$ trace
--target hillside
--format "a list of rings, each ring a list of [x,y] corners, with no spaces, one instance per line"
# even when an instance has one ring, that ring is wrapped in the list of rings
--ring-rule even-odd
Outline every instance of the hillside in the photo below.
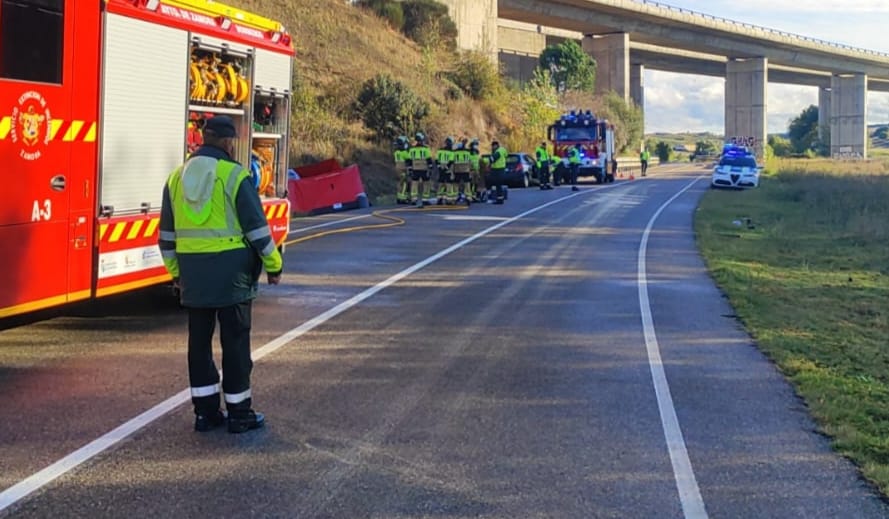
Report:
[[[281,21],[292,35],[296,52],[294,79],[294,117],[292,125],[291,165],[296,166],[329,157],[360,165],[366,188],[373,200],[384,194],[394,193],[395,185],[391,171],[389,143],[372,143],[373,135],[359,121],[353,119],[351,106],[364,81],[380,73],[388,74],[402,82],[430,104],[429,124],[424,130],[435,145],[447,135],[468,135],[489,143],[496,131],[488,109],[467,97],[453,102],[446,97],[447,85],[438,78],[442,69],[442,58],[431,51],[424,52],[418,45],[393,29],[381,18],[341,0],[227,0],[230,4]]]
[[[357,117],[353,105],[365,81],[384,73],[405,85],[429,106],[429,113],[418,128],[427,135],[433,149],[439,146],[447,135],[479,139],[484,153],[493,139],[498,139],[511,151],[531,152],[546,132],[546,125],[558,116],[560,108],[590,108],[618,125],[617,140],[620,146],[641,137],[641,114],[609,95],[595,99],[589,94],[570,90],[560,97],[551,85],[521,88],[499,78],[496,67],[475,55],[459,55],[441,50],[422,48],[376,15],[342,0],[225,0],[229,4],[281,21],[292,36],[296,52],[290,165],[294,167],[331,157],[360,166],[365,188],[372,202],[380,205],[394,201],[395,179],[392,166],[390,141],[377,142],[374,135]],[[457,70],[466,81],[462,90],[451,73]],[[465,86],[481,87],[474,99]],[[621,121],[625,118],[634,122],[624,125]],[[468,66],[472,71],[468,77],[464,73]]]

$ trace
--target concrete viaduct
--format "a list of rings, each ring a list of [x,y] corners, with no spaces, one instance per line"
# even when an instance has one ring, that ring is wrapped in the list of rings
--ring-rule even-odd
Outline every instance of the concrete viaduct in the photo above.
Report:
[[[612,90],[644,107],[643,71],[645,67],[656,70],[722,77],[726,78],[725,107],[725,135],[751,141],[760,156],[766,139],[767,82],[815,86],[819,88],[819,126],[829,130],[831,154],[857,154],[867,157],[867,90],[889,92],[889,54],[854,48],[723,19],[650,1],[614,0],[440,0],[447,5],[459,29],[458,44],[463,49],[482,50],[499,59],[513,78],[526,79],[537,64],[537,58],[546,46],[568,39],[576,39],[597,62],[597,91]]]

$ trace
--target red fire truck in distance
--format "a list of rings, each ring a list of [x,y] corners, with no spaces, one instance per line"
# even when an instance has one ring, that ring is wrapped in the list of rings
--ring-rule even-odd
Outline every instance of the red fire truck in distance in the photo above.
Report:
[[[0,318],[167,282],[169,278],[156,245],[163,186],[168,176],[200,142],[203,122],[221,113],[231,116],[240,128],[236,160],[250,167],[276,242],[281,247],[289,231],[290,207],[285,195],[289,134],[293,50],[291,38],[280,23],[208,0],[18,0],[0,4],[0,161],[5,179],[0,194]]]
[[[579,144],[581,148],[581,163],[578,177],[594,177],[598,183],[613,182],[615,166],[614,141],[614,127],[606,120],[598,119],[588,110],[584,113],[572,111],[563,115],[553,124],[548,127],[548,140],[552,143],[554,156],[562,159],[555,164],[554,175],[563,182],[568,179],[569,167],[569,149]]]

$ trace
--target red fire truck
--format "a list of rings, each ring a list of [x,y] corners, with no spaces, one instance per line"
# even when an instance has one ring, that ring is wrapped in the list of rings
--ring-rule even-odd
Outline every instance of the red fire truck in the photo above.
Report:
[[[553,169],[555,177],[564,182],[568,177],[569,165],[568,153],[570,148],[580,145],[581,159],[578,177],[593,176],[598,183],[613,182],[616,165],[614,149],[614,127],[607,120],[599,119],[588,110],[584,112],[572,112],[564,114],[552,125],[548,127],[548,139],[553,145],[553,156],[561,159]]]
[[[251,170],[276,242],[281,247],[289,231],[290,209],[284,190],[286,186],[293,49],[290,36],[280,23],[208,0],[17,0],[0,2],[0,161],[4,175],[0,194],[0,318],[85,299],[100,297],[169,281],[156,244],[163,186],[169,174],[201,140],[200,129],[207,119],[223,113],[233,117],[241,130],[236,159]]]

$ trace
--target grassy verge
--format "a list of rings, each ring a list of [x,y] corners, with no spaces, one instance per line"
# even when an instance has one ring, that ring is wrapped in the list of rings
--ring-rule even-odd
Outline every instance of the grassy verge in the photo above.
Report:
[[[833,438],[835,449],[853,460],[884,494],[889,494],[889,178],[887,162],[840,164],[827,161],[787,161],[770,164],[776,173],[764,178],[760,189],[746,192],[713,192],[704,197],[695,222],[700,247],[714,277],[761,348],[790,379],[824,432]],[[839,168],[859,172],[833,173]],[[750,218],[754,228],[747,227],[745,218]]]

